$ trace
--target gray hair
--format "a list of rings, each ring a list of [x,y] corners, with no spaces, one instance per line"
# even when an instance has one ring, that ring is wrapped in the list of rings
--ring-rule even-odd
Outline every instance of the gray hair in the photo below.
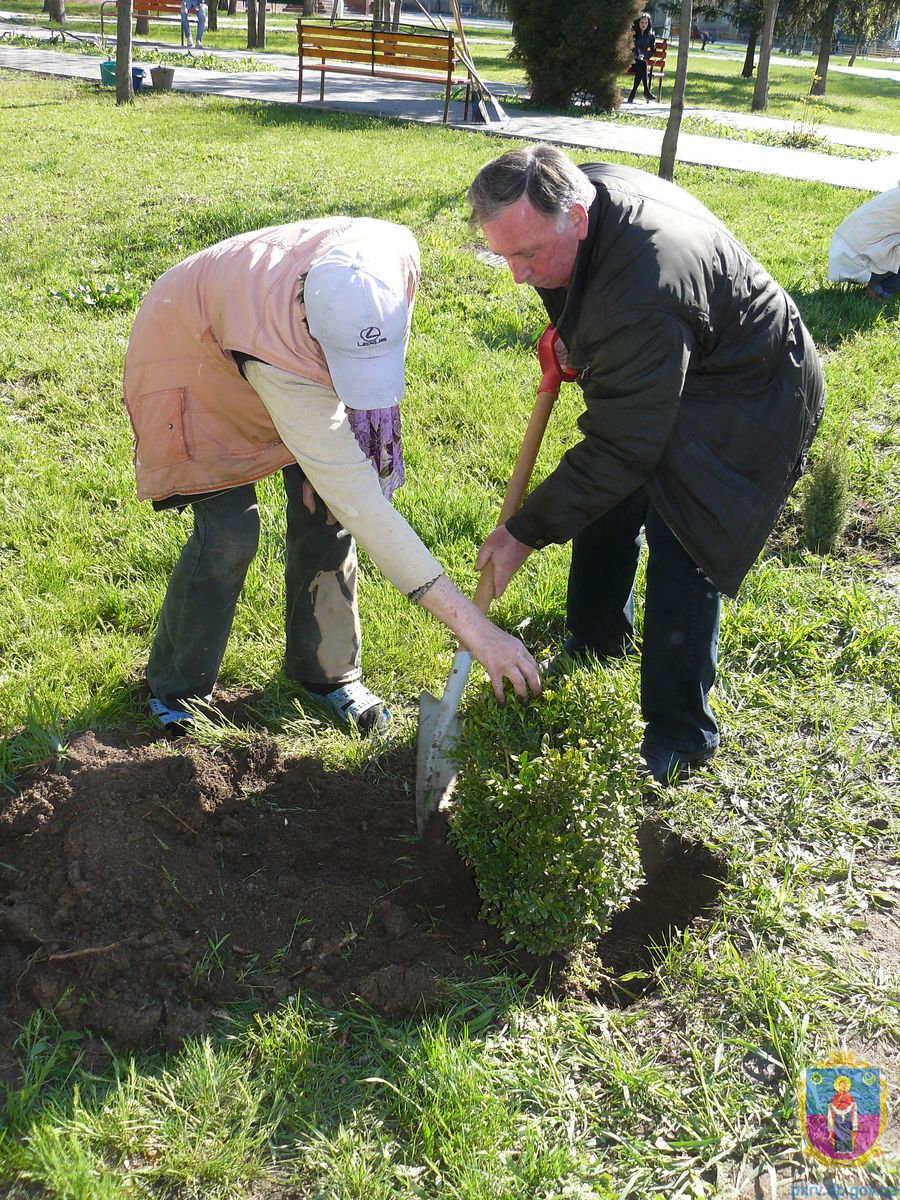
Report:
[[[555,217],[560,227],[574,204],[579,203],[589,210],[595,196],[595,189],[587,176],[558,149],[549,145],[540,145],[505,153],[482,168],[467,191],[467,199],[473,210],[468,222],[473,226],[486,223],[525,195],[535,210],[546,216]]]

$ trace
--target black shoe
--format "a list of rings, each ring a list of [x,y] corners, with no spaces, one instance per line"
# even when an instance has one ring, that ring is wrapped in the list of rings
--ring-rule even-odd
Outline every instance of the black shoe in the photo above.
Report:
[[[630,104],[634,102],[634,95],[630,95],[626,100],[625,102]]]
[[[716,755],[718,747],[713,747],[700,751],[688,753],[679,751],[641,751],[641,772],[662,785],[676,784],[688,779],[698,769],[709,762]]]

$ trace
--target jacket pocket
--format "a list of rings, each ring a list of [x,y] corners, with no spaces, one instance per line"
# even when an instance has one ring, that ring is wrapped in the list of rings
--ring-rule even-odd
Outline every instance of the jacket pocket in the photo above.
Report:
[[[136,441],[135,466],[147,471],[152,471],[189,460],[191,456],[185,437],[185,410],[186,388],[180,387],[147,394],[141,397],[139,405],[139,417],[135,423]]]

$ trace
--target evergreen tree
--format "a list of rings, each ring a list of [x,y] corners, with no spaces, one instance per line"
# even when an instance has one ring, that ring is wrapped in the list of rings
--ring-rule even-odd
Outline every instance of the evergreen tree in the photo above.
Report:
[[[513,23],[514,48],[511,56],[523,64],[531,85],[531,97],[534,104],[542,107],[567,108],[574,102],[584,103],[594,111],[608,111],[616,107],[620,99],[619,78],[631,62],[632,24],[642,7],[639,0],[508,0],[508,11]]]

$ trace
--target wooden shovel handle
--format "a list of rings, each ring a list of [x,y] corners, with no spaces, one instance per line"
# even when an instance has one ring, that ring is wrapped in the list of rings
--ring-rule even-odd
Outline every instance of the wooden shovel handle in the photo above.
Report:
[[[552,410],[558,395],[558,389],[553,391],[540,391],[538,395],[519,451],[496,526],[504,524],[520,507],[524,498]],[[493,563],[490,559],[481,572],[479,582],[472,601],[485,616],[495,595]]]

